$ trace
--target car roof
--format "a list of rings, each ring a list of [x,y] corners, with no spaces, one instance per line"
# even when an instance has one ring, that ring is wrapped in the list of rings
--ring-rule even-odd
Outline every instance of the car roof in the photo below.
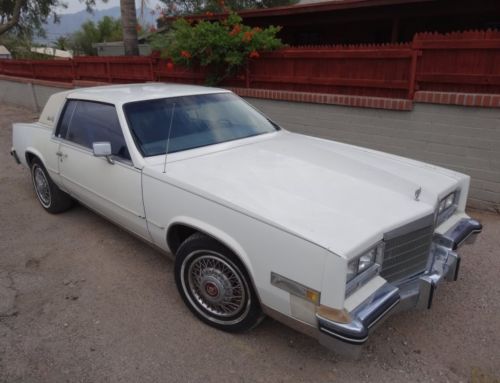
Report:
[[[67,98],[72,99],[77,99],[90,100],[115,104],[123,104],[129,102],[153,99],[186,96],[206,94],[221,93],[230,93],[230,91],[223,89],[192,85],[159,83],[142,83],[140,84],[110,85],[76,89],[72,91],[67,92]]]

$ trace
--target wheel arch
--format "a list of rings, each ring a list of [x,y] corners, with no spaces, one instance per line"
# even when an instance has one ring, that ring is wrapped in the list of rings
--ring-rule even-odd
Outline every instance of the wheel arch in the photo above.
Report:
[[[166,238],[168,247],[174,256],[176,251],[183,241],[193,234],[197,233],[201,233],[214,239],[230,250],[241,262],[245,268],[258,299],[261,304],[259,293],[253,276],[254,275],[252,265],[247,254],[242,246],[231,236],[224,231],[218,228],[199,220],[189,217],[179,217],[171,221],[167,228],[167,233]]]
[[[46,167],[44,158],[43,157],[41,153],[37,150],[31,147],[28,147],[25,152],[25,156],[26,166],[31,167],[32,162],[34,158],[35,158],[39,159],[44,167]]]
[[[233,252],[243,263],[249,272],[253,272],[248,256],[242,246],[231,236],[224,231],[205,222],[189,217],[178,217],[169,224],[167,228],[167,245],[174,256],[178,248],[186,238],[195,233],[202,233],[216,240]]]

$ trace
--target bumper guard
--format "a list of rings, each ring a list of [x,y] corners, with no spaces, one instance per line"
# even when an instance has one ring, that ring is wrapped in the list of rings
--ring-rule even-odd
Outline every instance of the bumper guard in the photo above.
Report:
[[[317,314],[319,333],[319,340],[321,344],[338,352],[351,355],[358,356],[362,345],[367,341],[370,330],[394,312],[415,307],[420,308],[430,308],[436,287],[445,280],[454,282],[457,278],[461,259],[455,251],[463,244],[473,242],[482,229],[482,225],[474,219],[462,219],[443,235],[436,235],[433,242],[431,252],[432,261],[429,268],[425,273],[397,286],[387,283],[380,288],[354,310],[350,313],[352,320],[348,323],[340,323],[332,321]]]

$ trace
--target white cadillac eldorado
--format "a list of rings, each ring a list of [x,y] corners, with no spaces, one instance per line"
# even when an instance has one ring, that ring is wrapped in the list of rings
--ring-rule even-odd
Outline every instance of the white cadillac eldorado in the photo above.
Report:
[[[318,338],[321,343],[339,352],[357,352],[375,325],[394,312],[415,307],[430,308],[435,287],[444,280],[456,281],[460,262],[456,249],[482,230],[482,225],[464,213],[470,180],[467,175],[385,153],[289,132],[281,128],[231,92],[223,89],[150,83],[78,89],[55,94],[48,101],[37,123],[14,123],[12,154],[16,161],[30,168],[35,192],[42,207],[50,213],[60,213],[71,207],[76,200],[171,255],[175,260],[175,282],[185,303],[199,319],[219,329],[234,332],[250,329],[258,324],[265,314]]]

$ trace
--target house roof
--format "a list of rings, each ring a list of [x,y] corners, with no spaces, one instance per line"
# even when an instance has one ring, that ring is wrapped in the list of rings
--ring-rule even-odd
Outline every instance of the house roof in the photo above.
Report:
[[[31,52],[62,58],[71,58],[73,57],[72,53],[64,50],[61,50],[49,47],[31,47]]]
[[[294,5],[260,9],[250,9],[236,12],[243,18],[279,16],[304,14],[331,11],[350,9],[407,4],[429,2],[434,2],[437,0],[332,0],[310,3],[301,3]],[[198,19],[215,20],[223,16],[227,15],[227,13],[217,13],[219,14],[208,15],[204,14],[188,16],[186,17],[190,19]],[[176,16],[163,18],[166,21],[172,21],[178,18]]]
[[[10,55],[10,53],[8,49],[3,45],[0,45],[0,55]]]

